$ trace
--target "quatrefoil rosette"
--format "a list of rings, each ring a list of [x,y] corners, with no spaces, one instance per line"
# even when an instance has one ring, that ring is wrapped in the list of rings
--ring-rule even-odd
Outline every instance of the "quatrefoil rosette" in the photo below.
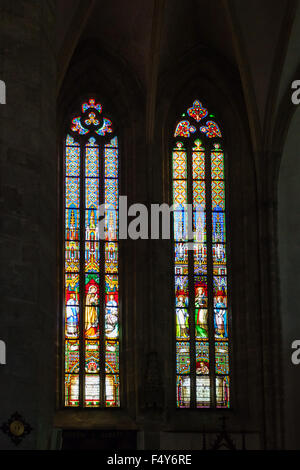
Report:
[[[82,114],[73,118],[71,122],[71,130],[74,134],[85,135],[95,133],[101,136],[105,136],[106,134],[110,134],[114,132],[113,128],[112,121],[106,117],[102,116],[102,106],[99,102],[98,104],[95,99],[91,98],[89,101],[82,104]]]
[[[198,99],[193,102],[193,106],[187,109],[187,114],[190,118],[198,123],[203,120],[208,116],[208,111],[202,104]],[[178,123],[175,130],[174,137],[183,137],[188,138],[198,130],[187,118],[178,122]],[[209,138],[213,138],[222,137],[220,129],[218,125],[215,121],[209,120],[199,126],[199,131],[204,134]]]
[[[193,106],[187,110],[187,114],[198,122],[207,116],[208,112],[206,108],[203,107],[201,102],[199,100],[195,100],[193,103]]]

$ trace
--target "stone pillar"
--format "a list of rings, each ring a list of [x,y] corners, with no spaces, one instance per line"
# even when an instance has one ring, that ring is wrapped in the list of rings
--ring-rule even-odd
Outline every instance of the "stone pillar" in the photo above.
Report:
[[[0,79],[6,83],[6,104],[0,105],[0,189],[1,221],[0,230],[1,254],[0,339],[6,342],[6,365],[0,365],[0,427],[15,412],[21,414],[34,430],[18,445],[18,449],[46,449],[50,445],[53,416],[55,405],[55,354],[57,313],[56,284],[57,183],[56,179],[57,167],[55,127],[55,114],[56,100],[55,93],[56,73],[54,43],[55,10],[56,0],[20,0],[16,1],[2,0],[0,6],[1,27],[0,32]],[[15,448],[9,437],[0,430],[0,449],[11,449]]]
[[[282,344],[282,362],[284,409],[285,446],[286,450],[298,450],[300,446],[299,424],[300,420],[299,394],[300,388],[300,364],[292,362],[292,354],[297,350],[292,348],[293,341],[300,340],[299,290],[300,278],[299,274],[300,252],[299,234],[300,230],[300,214],[299,210],[300,198],[299,188],[300,170],[299,148],[300,144],[299,128],[300,124],[300,108],[297,108],[290,125],[286,139],[281,162],[278,185],[278,253],[280,284],[280,301]]]

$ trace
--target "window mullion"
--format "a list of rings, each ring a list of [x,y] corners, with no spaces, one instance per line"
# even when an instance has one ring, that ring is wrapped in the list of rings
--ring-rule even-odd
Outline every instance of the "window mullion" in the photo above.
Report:
[[[207,238],[207,275],[208,309],[208,320],[209,342],[209,353],[210,375],[210,388],[211,404],[212,408],[216,408],[216,395],[215,372],[215,356],[214,333],[214,308],[213,304],[214,300],[213,289],[213,269],[212,246],[212,205],[211,182],[211,145],[206,143],[205,147],[206,185],[206,216]]]
[[[81,139],[80,146],[80,275],[79,280],[80,300],[79,305],[80,319],[79,352],[80,363],[79,386],[79,406],[84,408],[85,375],[85,341],[84,337],[85,325],[85,281],[84,277],[85,269],[85,157],[85,145]]]
[[[195,301],[194,270],[194,237],[188,240],[189,244],[188,257],[188,275],[189,309],[189,324],[190,346],[190,363],[191,391],[190,398],[191,402],[190,404],[191,408],[196,408],[196,356],[195,333]],[[192,147],[192,142],[190,141],[187,146],[187,190],[188,204],[193,208],[193,170]],[[188,237],[191,231],[189,227],[193,227],[193,210],[188,212],[188,218],[191,213],[192,220],[188,220]]]
[[[99,237],[99,249],[100,253],[99,270],[99,298],[100,296],[99,328],[100,332],[99,345],[100,350],[99,353],[100,381],[100,407],[105,407],[105,239]],[[99,200],[100,204],[105,204],[105,177],[104,170],[105,172],[104,155],[104,146],[103,142],[99,142]],[[106,211],[105,209],[104,219],[106,225]]]

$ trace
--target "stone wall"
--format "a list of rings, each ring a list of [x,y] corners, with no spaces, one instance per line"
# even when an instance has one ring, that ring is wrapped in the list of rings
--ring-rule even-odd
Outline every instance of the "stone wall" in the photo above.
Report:
[[[19,412],[34,429],[19,446],[23,449],[46,448],[49,440],[54,408],[53,384],[55,379],[53,362],[55,343],[56,307],[56,160],[55,85],[56,77],[55,58],[53,49],[55,0],[44,0],[40,2],[30,0],[14,2],[3,0],[0,6],[1,27],[0,32],[0,78],[6,82],[6,104],[0,106],[0,122],[1,226],[0,230],[1,250],[1,291],[0,338],[5,341],[7,349],[6,365],[0,365],[0,425],[8,420],[15,411]],[[8,437],[0,431],[0,449],[15,448]]]
[[[300,278],[299,270],[300,254],[299,234],[300,230],[300,214],[299,210],[300,198],[299,192],[300,164],[299,152],[300,144],[299,128],[300,124],[300,112],[298,108],[291,122],[283,153],[280,170],[278,189],[278,242],[280,277],[280,299],[281,303],[284,376],[283,381],[285,397],[285,432],[286,448],[291,449],[299,449],[300,441],[298,426],[300,419],[299,399],[300,381],[300,365],[293,365],[291,358],[293,350],[291,346],[294,340],[300,340],[299,290]]]

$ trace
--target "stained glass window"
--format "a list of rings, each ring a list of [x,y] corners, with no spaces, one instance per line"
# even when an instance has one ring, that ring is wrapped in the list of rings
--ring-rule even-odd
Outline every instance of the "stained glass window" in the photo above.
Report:
[[[73,118],[64,142],[64,237],[65,241],[64,254],[64,329],[63,333],[64,349],[64,403],[66,407],[120,407],[119,324],[119,267],[118,222],[118,181],[119,161],[118,140],[111,120],[103,114],[102,105],[92,97],[81,105],[80,112]],[[104,203],[104,236],[100,236],[98,224],[98,207]]]
[[[214,115],[209,113],[199,100],[195,100],[192,106],[185,110],[175,127],[172,154],[173,228],[174,240],[174,318],[176,326],[176,395],[178,408],[230,408],[229,339],[227,265],[224,151],[221,132]]]

